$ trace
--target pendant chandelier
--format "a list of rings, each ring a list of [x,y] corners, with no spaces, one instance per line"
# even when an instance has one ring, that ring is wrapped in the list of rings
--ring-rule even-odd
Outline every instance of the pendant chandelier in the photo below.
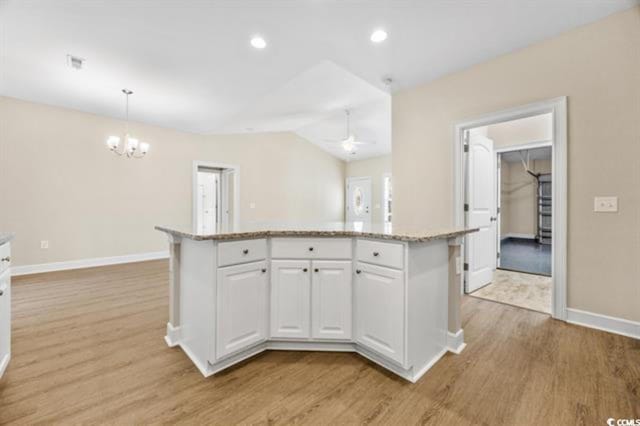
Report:
[[[129,134],[129,95],[133,94],[132,90],[122,89],[122,91],[126,97],[126,120],[125,131],[122,138],[119,136],[109,136],[107,140],[107,145],[110,151],[120,156],[124,155],[128,158],[137,158],[135,159],[143,158],[149,150],[150,146],[149,143],[141,142]]]

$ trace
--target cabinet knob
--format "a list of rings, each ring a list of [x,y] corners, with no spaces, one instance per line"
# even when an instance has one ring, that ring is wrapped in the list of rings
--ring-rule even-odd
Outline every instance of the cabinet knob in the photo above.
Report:
[[[308,270],[308,268],[304,268],[303,271],[303,272],[307,272]]]
[[[0,290],[0,296],[3,296],[4,292],[4,290]]]
[[[261,269],[262,273],[266,273],[267,271],[267,269],[265,268],[263,268]]]
[[[376,257],[377,257],[381,254],[378,252],[373,252],[373,256]]]
[[[320,269],[316,268],[315,267],[314,272],[319,272],[319,270]]]
[[[314,247],[309,247],[309,249],[307,249],[311,252],[314,251]]]
[[[3,262],[10,262],[11,259],[10,256],[8,256],[3,258],[0,260]]]
[[[249,253],[249,250],[247,249],[243,249],[242,253],[245,255]]]
[[[359,269],[357,269],[356,272],[358,274],[360,274],[362,271]]]

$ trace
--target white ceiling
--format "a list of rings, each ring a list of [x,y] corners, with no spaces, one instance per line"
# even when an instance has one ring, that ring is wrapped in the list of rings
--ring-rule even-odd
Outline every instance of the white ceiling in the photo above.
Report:
[[[0,0],[0,94],[115,117],[124,115],[121,88],[133,89],[131,120],[202,134],[229,132],[296,131],[317,144],[325,126],[328,139],[344,108],[371,110],[372,118],[360,117],[362,122],[374,122],[380,130],[371,137],[379,141],[371,151],[358,153],[365,157],[390,150],[390,115],[382,117],[389,91],[410,87],[525,46],[640,3],[636,0],[452,0],[448,1],[370,0],[231,0],[227,1],[181,0],[91,0]],[[78,72],[66,66],[66,55],[70,53],[86,59],[86,68]],[[386,28],[390,38],[377,46],[368,39],[375,28]],[[249,46],[251,36],[261,34],[269,45],[262,51]],[[393,76],[394,83],[388,88],[382,81],[385,76]],[[368,129],[353,129],[364,134]]]

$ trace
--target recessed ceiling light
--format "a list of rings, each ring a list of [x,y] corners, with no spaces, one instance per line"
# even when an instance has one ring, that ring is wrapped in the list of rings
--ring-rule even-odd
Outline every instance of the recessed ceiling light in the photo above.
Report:
[[[380,29],[373,32],[370,38],[372,42],[377,43],[383,42],[383,41],[387,39],[387,34],[384,30]]]
[[[265,40],[261,37],[260,36],[256,36],[252,38],[250,42],[253,47],[257,49],[263,49],[265,48],[267,44]]]

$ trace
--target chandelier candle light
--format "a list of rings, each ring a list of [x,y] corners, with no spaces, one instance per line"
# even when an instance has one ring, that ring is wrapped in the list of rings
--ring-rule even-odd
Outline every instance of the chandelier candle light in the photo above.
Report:
[[[133,94],[132,90],[122,89],[122,91],[126,96],[126,125],[122,145],[120,136],[109,136],[107,140],[107,145],[110,150],[111,151],[120,156],[125,155],[129,158],[134,158],[138,159],[144,157],[149,150],[150,146],[149,143],[141,142],[137,139],[132,137],[129,133],[129,95]]]

